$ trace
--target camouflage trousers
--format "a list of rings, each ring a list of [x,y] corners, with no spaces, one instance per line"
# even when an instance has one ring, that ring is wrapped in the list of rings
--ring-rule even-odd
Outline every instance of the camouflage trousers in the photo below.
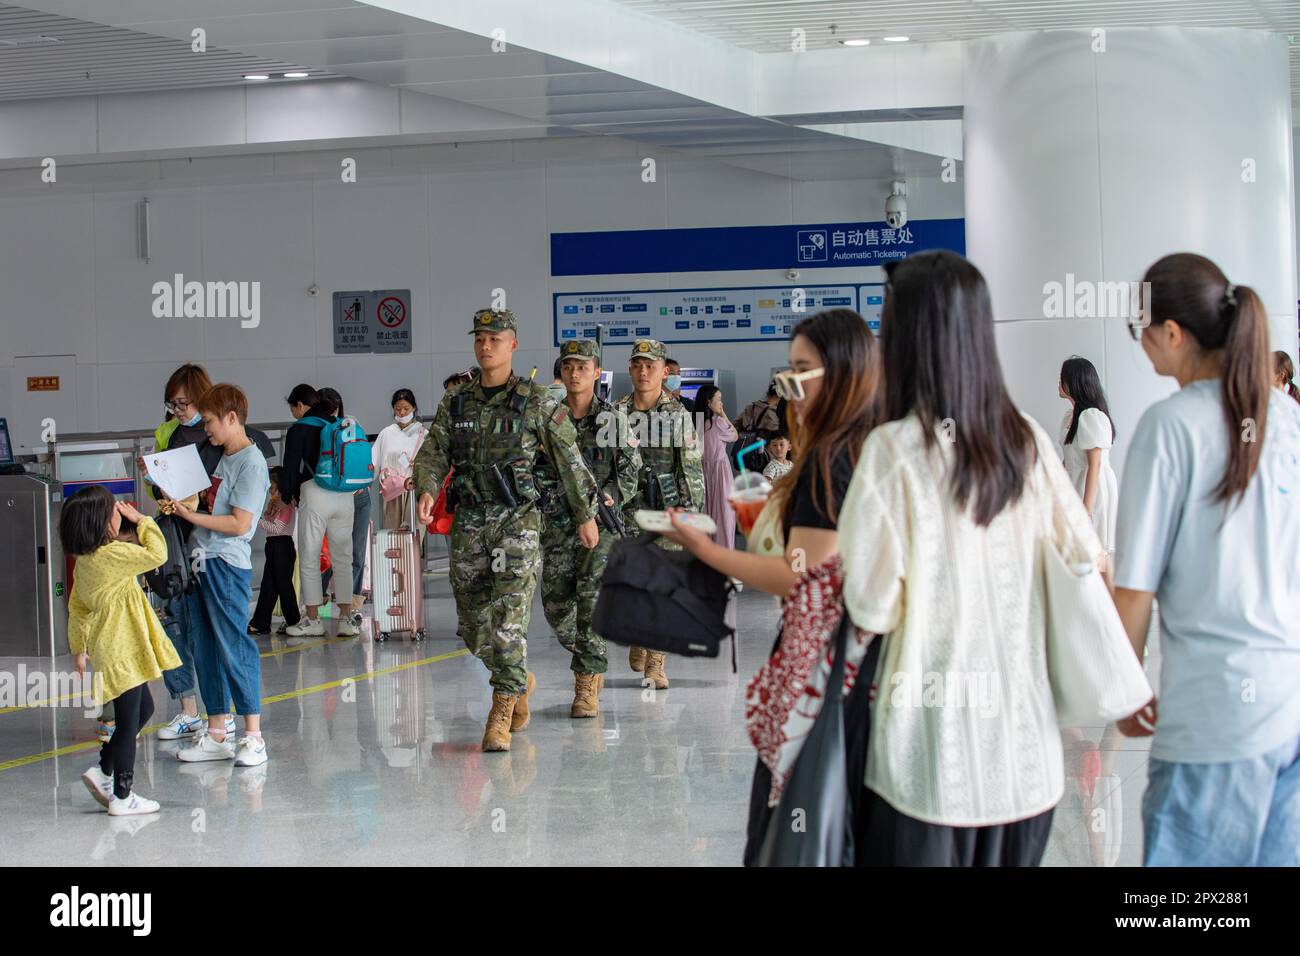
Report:
[[[451,531],[449,578],[457,606],[459,635],[468,649],[488,667],[494,692],[512,695],[523,694],[526,684],[527,633],[532,601],[538,578],[540,517],[537,511],[504,508],[472,509],[463,506],[456,510]]]
[[[555,524],[544,519],[542,531],[542,596],[545,615],[561,644],[572,655],[571,668],[573,672],[603,674],[607,669],[607,643],[591,627],[603,573],[616,535],[602,529],[598,546],[589,550],[582,546],[575,527]]]

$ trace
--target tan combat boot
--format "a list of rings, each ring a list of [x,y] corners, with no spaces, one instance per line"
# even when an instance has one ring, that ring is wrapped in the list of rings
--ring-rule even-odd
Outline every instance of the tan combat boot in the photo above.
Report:
[[[492,707],[487,720],[482,746],[483,752],[510,751],[511,735],[510,729],[511,719],[516,706],[517,697],[494,692]]]
[[[530,670],[527,674],[526,688],[523,694],[517,697],[510,728],[512,732],[521,731],[525,729],[530,721],[529,697],[534,690],[536,683],[535,675]]]
[[[666,654],[651,651],[647,651],[644,671],[643,686],[652,686],[657,689],[666,689],[670,686],[664,668]]]
[[[575,695],[571,708],[571,718],[593,718],[599,714],[598,698],[603,685],[604,674],[575,673]]]
[[[629,650],[629,664],[632,670],[636,672],[641,672],[644,670],[646,657],[648,652],[644,647],[632,646]]]

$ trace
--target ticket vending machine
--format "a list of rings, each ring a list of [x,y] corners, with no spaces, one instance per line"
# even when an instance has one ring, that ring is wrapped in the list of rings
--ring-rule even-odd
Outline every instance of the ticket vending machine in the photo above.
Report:
[[[693,404],[700,388],[707,384],[721,386],[720,376],[718,370],[714,368],[688,368],[682,367],[681,372],[682,383],[681,390],[681,396]],[[724,402],[727,397],[724,393]]]

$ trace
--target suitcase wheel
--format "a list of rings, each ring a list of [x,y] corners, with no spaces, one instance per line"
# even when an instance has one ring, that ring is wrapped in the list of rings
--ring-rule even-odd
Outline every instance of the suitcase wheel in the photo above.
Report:
[[[414,640],[418,642],[426,640],[426,630],[422,627],[415,631]]]
[[[389,640],[389,633],[386,631],[380,631],[377,636],[376,639],[377,642],[385,642]]]

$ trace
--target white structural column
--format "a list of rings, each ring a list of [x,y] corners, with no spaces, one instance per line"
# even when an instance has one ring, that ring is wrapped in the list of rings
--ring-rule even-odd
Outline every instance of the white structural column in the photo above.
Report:
[[[1143,409],[1175,388],[1171,379],[1157,379],[1122,317],[1046,317],[1046,283],[1137,281],[1153,261],[1176,250],[1200,253],[1214,260],[1234,282],[1255,287],[1269,312],[1275,347],[1297,354],[1296,242],[1290,94],[1286,38],[1257,31],[1157,28],[1003,34],[967,43],[965,65],[965,191],[968,255],[986,276],[992,291],[1000,353],[1015,401],[1053,432],[1067,408],[1056,392],[1060,362],[1074,353],[1090,358],[1101,372],[1119,434],[1116,465]]]

